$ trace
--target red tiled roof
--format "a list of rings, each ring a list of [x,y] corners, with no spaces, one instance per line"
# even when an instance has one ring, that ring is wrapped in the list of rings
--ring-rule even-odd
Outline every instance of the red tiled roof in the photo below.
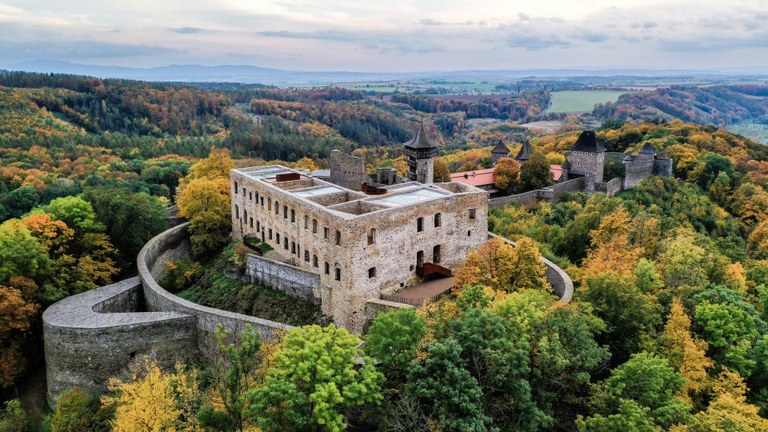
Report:
[[[493,185],[494,183],[493,167],[488,169],[485,169],[455,173],[450,174],[450,181],[453,182],[463,183],[478,187]],[[563,169],[561,165],[550,165],[550,172],[552,173],[554,181],[558,182],[562,176],[563,172]]]
[[[561,165],[556,165],[552,164],[554,165],[550,165],[550,172],[552,173],[554,181],[556,182],[560,181],[561,178],[563,173],[563,169]]]
[[[478,187],[482,186],[493,185],[494,181],[493,168],[485,169],[455,173],[450,174],[450,178],[451,182],[463,183]]]

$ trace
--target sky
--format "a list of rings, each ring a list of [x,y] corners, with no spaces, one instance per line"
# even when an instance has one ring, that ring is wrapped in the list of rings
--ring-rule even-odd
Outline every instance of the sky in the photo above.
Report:
[[[285,0],[220,0],[216,1],[176,0],[98,0],[16,1],[0,0],[0,65],[37,60],[57,60],[88,64],[146,67],[174,64],[241,64],[292,70],[398,72],[465,70],[605,68],[684,69],[768,68],[768,0],[637,0],[615,1],[593,0],[477,0],[473,1],[437,0]]]

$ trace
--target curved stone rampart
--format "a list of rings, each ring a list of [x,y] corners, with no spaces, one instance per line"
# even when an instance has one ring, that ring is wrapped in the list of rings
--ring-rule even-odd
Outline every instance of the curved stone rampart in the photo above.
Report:
[[[289,330],[294,327],[285,324],[237,313],[230,312],[200,305],[183,299],[170,293],[161,287],[157,281],[165,276],[166,268],[165,259],[178,260],[188,255],[190,251],[190,246],[188,238],[188,222],[165,231],[152,239],[143,247],[138,256],[137,261],[138,273],[143,286],[143,290],[146,306],[149,311],[173,311],[195,316],[198,333],[198,345],[203,349],[211,345],[215,328],[219,323],[233,332],[238,332],[248,323],[266,339],[271,339],[278,333]]]
[[[94,395],[105,390],[109,378],[122,374],[131,360],[137,356],[153,353],[163,365],[186,359],[189,354],[197,351],[195,317],[177,312],[139,312],[141,304],[141,284],[138,278],[133,278],[63,299],[48,308],[43,315],[44,344],[46,361],[48,399],[52,406],[61,393],[75,386]]]
[[[568,274],[552,262],[542,256],[541,259],[546,268],[545,275],[548,282],[553,288],[555,292],[560,298],[560,302],[564,303],[568,303],[572,298],[574,290],[574,286],[572,281]],[[515,242],[505,238],[489,232],[489,238],[499,237],[505,242],[513,246],[516,246]]]

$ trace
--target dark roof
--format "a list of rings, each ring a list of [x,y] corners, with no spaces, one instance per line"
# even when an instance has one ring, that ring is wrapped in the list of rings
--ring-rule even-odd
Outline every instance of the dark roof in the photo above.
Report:
[[[656,154],[656,150],[650,142],[646,142],[646,143],[639,152],[641,154]]]
[[[533,153],[533,149],[529,141],[525,140],[522,145],[515,159],[519,161],[525,161],[529,160]]]
[[[406,147],[415,148],[437,148],[437,145],[424,129],[423,124],[419,123],[419,128],[416,134],[413,139],[402,144]]]
[[[570,150],[576,151],[597,153],[606,151],[606,148],[599,144],[597,141],[596,135],[594,131],[583,131],[574,145]]]
[[[498,154],[509,155],[510,152],[507,146],[500,140],[499,140],[496,145],[491,151],[491,154]]]

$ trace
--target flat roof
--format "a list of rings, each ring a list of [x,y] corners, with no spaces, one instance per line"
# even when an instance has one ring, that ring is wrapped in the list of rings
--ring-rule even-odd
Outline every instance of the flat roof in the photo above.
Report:
[[[296,196],[305,198],[326,195],[340,192],[344,192],[347,190],[336,186],[321,186],[319,187],[295,191],[291,191],[292,194]]]
[[[235,169],[249,178],[261,180],[274,179],[278,174],[292,173],[296,173],[297,171],[284,167],[276,165],[272,165],[268,166],[264,166]]]
[[[452,195],[452,193],[448,191],[441,191],[425,187],[401,193],[397,193],[374,199],[368,199],[367,201],[391,207],[397,207]]]

